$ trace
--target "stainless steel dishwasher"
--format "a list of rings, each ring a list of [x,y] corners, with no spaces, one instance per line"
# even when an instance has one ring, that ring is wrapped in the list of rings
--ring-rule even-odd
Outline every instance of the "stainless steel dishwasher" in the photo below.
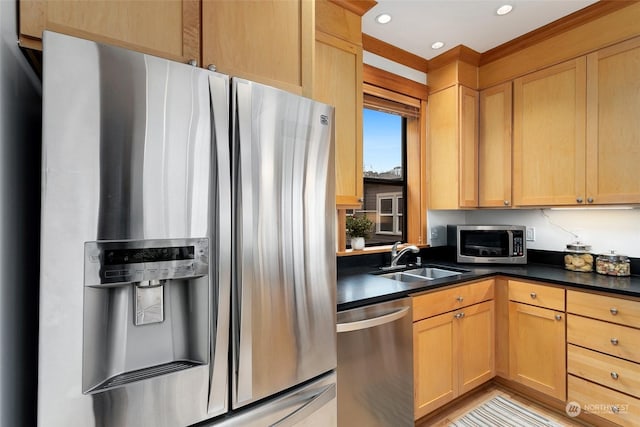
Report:
[[[338,426],[397,427],[414,426],[413,411],[413,356],[411,298],[405,298],[397,300],[338,312],[337,317],[338,349]]]

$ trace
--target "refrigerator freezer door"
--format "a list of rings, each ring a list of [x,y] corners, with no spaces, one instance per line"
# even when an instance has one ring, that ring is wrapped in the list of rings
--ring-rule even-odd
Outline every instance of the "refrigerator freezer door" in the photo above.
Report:
[[[102,241],[147,242],[157,239],[209,238],[211,231],[210,191],[212,146],[209,71],[122,49],[45,31],[43,55],[43,161],[39,315],[38,422],[40,426],[184,426],[210,418],[210,374],[220,362],[227,367],[226,347],[219,362],[210,355],[210,332],[218,326],[208,313],[215,295],[208,278],[217,273],[217,266],[211,266],[210,274],[194,280],[175,280],[163,286],[164,321],[141,325],[134,324],[134,283],[127,283],[128,288],[95,286],[84,281],[84,242]],[[109,378],[127,374],[126,381],[98,391],[85,389],[82,381],[93,375]],[[182,361],[187,358],[184,369],[173,373],[163,368],[169,363]],[[227,399],[225,380],[216,396]],[[219,246],[212,242],[212,252]],[[194,354],[197,364],[189,359]]]
[[[248,410],[217,421],[212,424],[206,424],[206,426],[217,427],[262,427],[266,426],[279,427],[337,427],[336,373],[332,372],[318,380]]]
[[[333,108],[289,93],[241,79],[232,79],[233,125],[233,173],[235,182],[234,251],[236,258],[233,274],[233,386],[233,407],[236,408],[286,389],[333,369],[336,365],[335,292],[336,269],[335,265]]]

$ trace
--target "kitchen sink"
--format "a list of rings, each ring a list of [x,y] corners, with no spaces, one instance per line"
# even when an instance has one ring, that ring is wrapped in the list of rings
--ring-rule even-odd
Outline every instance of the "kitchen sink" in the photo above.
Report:
[[[404,282],[414,282],[428,280],[434,280],[463,274],[468,271],[451,270],[439,267],[423,267],[404,271],[382,274],[381,277]]]

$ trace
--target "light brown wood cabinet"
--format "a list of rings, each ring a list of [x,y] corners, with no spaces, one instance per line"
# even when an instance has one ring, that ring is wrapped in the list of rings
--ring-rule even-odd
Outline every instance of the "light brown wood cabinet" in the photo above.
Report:
[[[631,40],[595,52],[587,56],[587,115],[586,182],[585,203],[590,204],[640,203],[640,125],[638,114],[640,106],[640,36]]]
[[[459,396],[489,380],[495,375],[494,339],[494,303],[493,299],[494,281],[492,279],[441,291],[435,292],[414,297],[414,375],[415,403],[414,418],[418,419]],[[436,316],[430,308],[436,303],[442,303],[442,307]],[[454,307],[459,307],[446,312]]]
[[[514,81],[513,197],[515,206],[545,206],[640,203],[640,170],[637,166],[640,162],[640,123],[635,117],[640,105],[640,99],[637,95],[640,88],[640,38],[636,38],[519,78]]]
[[[116,1],[102,0],[95,1],[83,0],[66,1],[61,0],[21,0],[19,4],[20,10],[20,45],[29,48],[42,49],[42,31],[50,30],[83,38],[120,46],[179,61],[200,60],[200,0],[137,1],[129,0]]]
[[[568,366],[568,399],[576,402],[588,410],[591,406],[594,414],[622,426],[636,426],[640,417],[640,346],[640,308],[638,301],[568,290],[567,295],[567,318]]]
[[[316,38],[315,57],[314,84],[313,97],[319,101],[335,106],[335,160],[336,182],[336,205],[359,205],[363,196],[363,184],[362,165],[363,161],[362,144],[362,96],[355,96],[361,90],[362,82],[361,70],[362,62],[362,47],[334,38],[323,33],[318,33]]]
[[[519,78],[514,81],[514,112],[513,123],[514,129],[513,152],[513,194],[514,204],[519,206],[558,205],[570,205],[579,204],[584,199],[585,177],[585,130],[586,108],[586,59],[582,57]]]
[[[509,379],[563,401],[566,399],[566,347],[565,332],[564,289],[526,282],[509,280]]]
[[[283,1],[279,0],[250,0],[236,1],[214,0],[202,0],[202,61],[204,66],[215,65],[219,72],[244,78],[277,87],[295,93],[302,94],[305,87],[310,87],[311,79],[311,59],[314,36],[313,20],[314,2],[302,0]]]
[[[512,81],[480,91],[479,101],[479,127],[478,150],[478,191],[479,207],[512,207],[512,186],[511,182],[512,162]]]
[[[431,94],[428,101],[429,124],[428,131],[428,173],[429,177],[428,188],[429,208],[434,209],[453,209],[478,206],[478,92],[465,86],[457,84]]]

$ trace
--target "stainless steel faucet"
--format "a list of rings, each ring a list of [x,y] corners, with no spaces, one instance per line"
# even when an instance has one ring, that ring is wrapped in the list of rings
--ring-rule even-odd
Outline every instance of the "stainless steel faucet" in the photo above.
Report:
[[[390,267],[396,267],[398,262],[402,256],[408,252],[417,253],[420,251],[418,247],[414,245],[410,245],[405,247],[398,252],[396,247],[402,242],[395,242],[391,250],[391,262]]]

